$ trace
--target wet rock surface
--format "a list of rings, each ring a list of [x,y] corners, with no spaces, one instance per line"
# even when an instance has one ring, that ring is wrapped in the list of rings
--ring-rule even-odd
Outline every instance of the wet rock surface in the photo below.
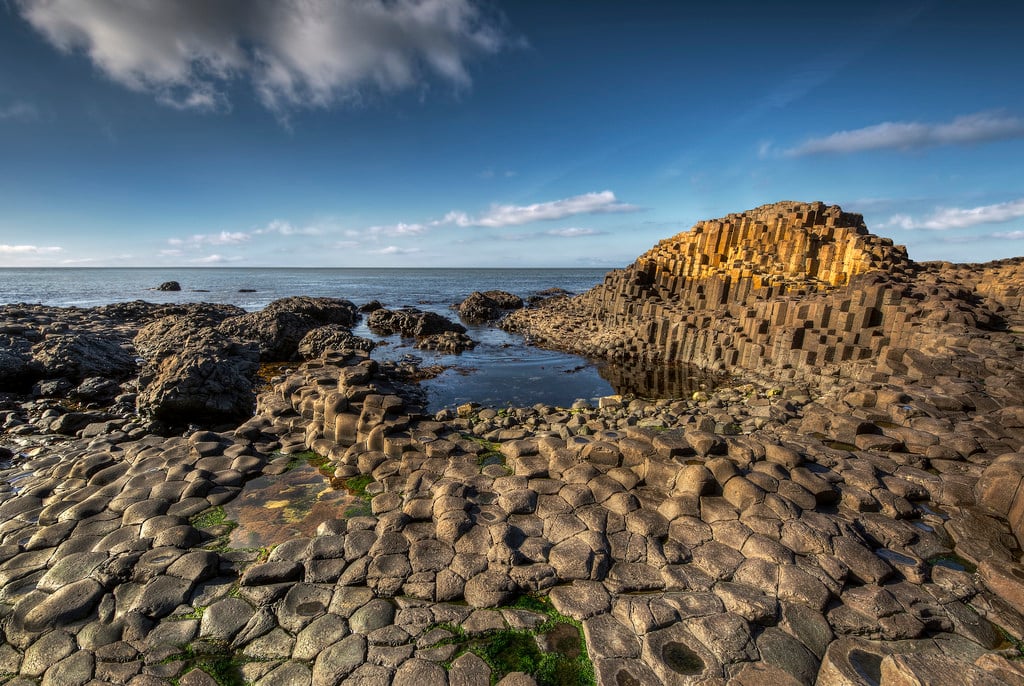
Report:
[[[244,683],[576,683],[589,662],[597,684],[812,684],[940,683],[952,674],[976,684],[1024,681],[1017,641],[1024,639],[1024,572],[1018,535],[1024,513],[1020,484],[1024,450],[1024,388],[1016,328],[982,328],[960,321],[946,339],[946,361],[906,348],[883,373],[874,357],[831,368],[760,368],[678,401],[615,396],[570,407],[487,408],[467,405],[430,416],[364,350],[325,347],[318,357],[287,367],[257,396],[254,411],[228,428],[156,437],[135,412],[135,380],[128,377],[111,407],[73,411],[50,398],[7,397],[0,406],[0,670],[15,683],[209,684],[227,670]],[[127,351],[135,348],[147,365],[165,355],[179,317],[200,318],[197,341],[237,313],[128,304],[104,313],[15,306],[2,307],[8,356],[25,361],[48,333],[105,328]],[[284,474],[313,453],[326,484],[347,488],[351,496],[277,545],[239,548],[223,506],[243,501],[255,486]],[[980,267],[912,267],[977,280],[978,306],[1012,323],[1019,315],[1017,263]],[[865,239],[865,254],[846,251],[842,269],[856,276],[858,260],[901,268],[885,244]],[[845,289],[838,271],[821,268],[817,281]],[[246,351],[224,357],[256,359],[258,343],[237,341]],[[558,656],[550,673],[535,668],[545,654]],[[989,269],[1002,275],[999,287],[985,281]]]

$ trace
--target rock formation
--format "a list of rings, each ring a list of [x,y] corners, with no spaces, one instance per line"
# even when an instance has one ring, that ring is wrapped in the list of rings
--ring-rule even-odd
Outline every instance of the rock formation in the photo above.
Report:
[[[454,308],[457,309],[460,319],[469,324],[482,324],[500,319],[506,312],[523,307],[524,301],[518,296],[501,290],[492,290],[484,292],[474,292]]]
[[[781,202],[715,220],[699,222],[689,231],[662,241],[625,270],[611,272],[602,284],[579,297],[551,299],[537,308],[513,313],[504,326],[528,335],[538,342],[595,357],[644,360],[668,364],[689,363],[708,369],[764,371],[778,378],[820,379],[835,374],[878,379],[921,366],[927,358],[942,363],[949,347],[963,345],[1005,325],[1007,316],[1020,316],[1022,261],[1018,260],[973,267],[914,263],[903,248],[868,232],[861,217],[821,203]]]

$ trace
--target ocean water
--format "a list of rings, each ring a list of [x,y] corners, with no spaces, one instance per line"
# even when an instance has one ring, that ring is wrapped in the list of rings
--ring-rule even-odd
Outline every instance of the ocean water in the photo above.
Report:
[[[605,269],[444,269],[144,268],[74,268],[58,269],[0,268],[0,303],[39,303],[48,305],[87,307],[140,299],[159,303],[210,302],[235,304],[248,310],[258,310],[277,298],[299,295],[345,298],[359,305],[376,299],[389,308],[412,306],[457,318],[450,306],[477,290],[501,289],[526,297],[549,288],[559,287],[575,294],[586,290],[603,280]],[[474,349],[455,356],[414,349],[412,340],[375,336],[361,322],[353,333],[379,341],[373,357],[382,360],[413,356],[424,364],[445,367],[443,374],[423,383],[431,411],[471,401],[494,407],[542,404],[567,406],[577,399],[590,400],[619,391],[659,396],[671,393],[643,382],[634,387],[632,379],[646,376],[603,366],[577,356],[528,346],[520,337],[488,326],[467,326],[469,336],[479,343]],[[178,293],[154,290],[161,282],[177,280],[183,288]]]

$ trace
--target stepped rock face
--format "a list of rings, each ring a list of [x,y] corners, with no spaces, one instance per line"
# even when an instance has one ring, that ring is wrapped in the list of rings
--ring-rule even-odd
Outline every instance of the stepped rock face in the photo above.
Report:
[[[538,342],[595,357],[665,363],[690,363],[707,369],[760,371],[783,378],[814,380],[839,375],[878,381],[893,373],[906,373],[922,355],[939,356],[968,337],[1019,319],[1023,270],[1018,259],[983,265],[918,264],[909,259],[904,248],[868,232],[862,217],[822,203],[779,202],[715,220],[698,222],[691,230],[662,241],[627,268],[609,273],[602,284],[574,299],[554,299],[537,308],[513,313],[505,327],[527,334]]]

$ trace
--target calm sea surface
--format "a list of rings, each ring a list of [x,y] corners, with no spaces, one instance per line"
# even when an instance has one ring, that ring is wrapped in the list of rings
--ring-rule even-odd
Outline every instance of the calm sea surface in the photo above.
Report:
[[[555,286],[579,294],[603,280],[605,269],[357,269],[137,268],[74,268],[56,269],[0,268],[0,303],[40,303],[48,305],[88,307],[140,299],[164,304],[201,301],[232,304],[254,311],[281,297],[300,295],[346,298],[359,305],[377,299],[388,308],[414,306],[456,318],[449,306],[477,290],[502,289],[524,297]],[[384,343],[373,352],[377,359],[398,359],[410,354],[426,365],[442,365],[448,370],[424,384],[431,410],[473,401],[492,406],[547,404],[565,406],[580,398],[591,399],[619,391],[643,392],[643,388],[621,388],[622,370],[602,369],[581,357],[525,346],[521,338],[491,327],[467,327],[469,336],[480,343],[475,349],[456,356],[416,350],[409,339],[375,336],[362,324],[353,332]],[[159,283],[175,279],[183,287],[181,292],[164,292],[153,290]],[[616,379],[618,390],[605,378]]]

